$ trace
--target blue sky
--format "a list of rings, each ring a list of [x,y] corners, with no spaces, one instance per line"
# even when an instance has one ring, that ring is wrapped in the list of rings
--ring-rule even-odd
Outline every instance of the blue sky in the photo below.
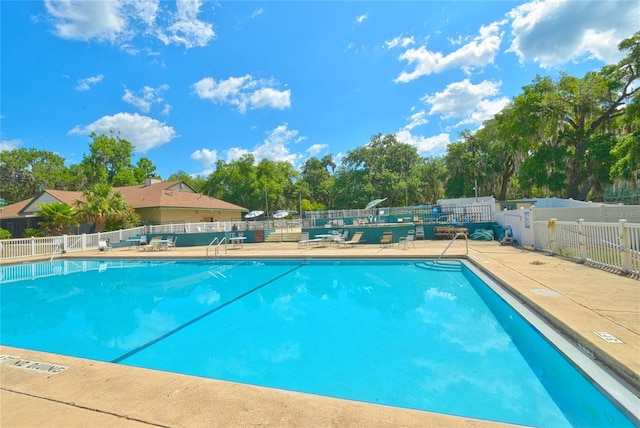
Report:
[[[0,1],[1,27],[0,149],[33,148],[52,151],[64,157],[68,164],[78,163],[88,151],[91,132],[107,133],[112,129],[134,144],[137,158],[144,156],[152,160],[163,179],[180,169],[190,174],[210,174],[217,159],[231,161],[249,152],[258,159],[287,160],[299,167],[308,157],[332,154],[337,161],[350,150],[365,145],[375,133],[395,133],[400,141],[414,145],[422,156],[442,156],[463,130],[474,130],[496,113],[539,74],[556,77],[562,70],[577,77],[620,59],[617,44],[640,29],[640,2],[636,1],[379,1],[192,1],[124,0],[98,1]]]

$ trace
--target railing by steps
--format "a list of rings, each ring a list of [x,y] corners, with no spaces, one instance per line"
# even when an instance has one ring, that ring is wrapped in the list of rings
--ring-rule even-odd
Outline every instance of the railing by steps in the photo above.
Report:
[[[206,258],[208,261],[209,257],[209,248],[216,244],[214,248],[214,260],[217,260],[218,255],[220,246],[224,243],[225,245],[225,255],[226,253],[226,243],[227,241],[225,236],[220,239],[217,237],[210,242],[206,249]]]

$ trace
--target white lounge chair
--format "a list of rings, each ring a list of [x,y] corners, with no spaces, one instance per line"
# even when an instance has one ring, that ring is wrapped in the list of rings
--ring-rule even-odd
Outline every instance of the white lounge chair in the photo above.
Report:
[[[345,246],[345,247],[354,245],[359,244],[363,234],[363,232],[356,232],[353,237],[349,241],[339,242],[339,246]]]
[[[102,239],[98,241],[98,247],[99,251],[106,251],[111,250],[111,248],[110,241],[107,239]]]

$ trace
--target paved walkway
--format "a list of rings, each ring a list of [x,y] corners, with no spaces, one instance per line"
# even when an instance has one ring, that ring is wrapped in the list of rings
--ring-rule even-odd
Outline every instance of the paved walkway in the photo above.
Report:
[[[71,367],[63,373],[50,375],[0,365],[0,423],[1,427],[92,426],[169,426],[173,427],[236,426],[332,427],[367,426],[401,426],[412,427],[435,426],[501,426],[496,423],[374,405],[135,368],[2,346],[0,353]],[[570,337],[590,354],[626,380],[636,396],[640,395],[640,281],[525,249],[486,242],[458,240],[447,250],[446,256],[466,257]],[[246,244],[242,248],[219,250],[220,258],[285,257],[329,258],[334,257],[385,258],[438,257],[449,243],[445,241],[417,241],[415,247],[400,250],[397,246],[382,248],[377,245],[360,245],[349,248],[298,248],[297,243],[274,243]],[[203,258],[208,251],[203,246],[156,252],[142,252],[126,249],[85,253],[82,257],[166,257]],[[606,332],[623,343],[607,342],[593,332]]]

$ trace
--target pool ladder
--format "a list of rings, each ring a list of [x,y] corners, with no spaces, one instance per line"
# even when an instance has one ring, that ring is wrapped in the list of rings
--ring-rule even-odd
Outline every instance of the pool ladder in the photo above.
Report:
[[[214,260],[217,260],[218,255],[220,246],[224,243],[225,245],[225,255],[226,253],[226,237],[224,237],[220,239],[216,236],[210,243],[207,247],[206,252],[206,258],[208,261],[209,257],[209,248],[216,244],[214,248]]]
[[[457,232],[452,239],[441,253],[436,261],[436,263],[441,260],[445,253],[461,234],[465,236],[466,250],[465,256],[466,255],[468,255],[468,240],[466,234],[462,232]]]

